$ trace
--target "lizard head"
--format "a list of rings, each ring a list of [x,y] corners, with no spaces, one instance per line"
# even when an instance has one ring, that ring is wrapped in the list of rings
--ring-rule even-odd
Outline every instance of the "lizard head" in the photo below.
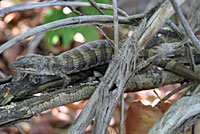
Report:
[[[34,54],[30,55],[21,57],[16,61],[12,64],[11,63],[10,68],[14,71],[25,73],[37,74],[41,74],[39,73],[41,72],[45,62],[44,63],[44,58],[42,58],[42,56]]]

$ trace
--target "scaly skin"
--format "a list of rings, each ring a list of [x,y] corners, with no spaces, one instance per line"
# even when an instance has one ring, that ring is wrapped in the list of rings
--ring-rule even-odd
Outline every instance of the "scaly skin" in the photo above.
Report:
[[[85,44],[79,47],[73,49],[69,51],[63,53],[57,56],[43,56],[34,54],[26,56],[20,58],[10,66],[11,69],[15,71],[23,73],[27,73],[39,75],[54,75],[63,77],[64,76],[75,73],[95,67],[101,65],[107,64],[112,58],[112,56],[114,52],[114,48],[105,40],[99,40],[101,41],[96,41],[88,43]]]

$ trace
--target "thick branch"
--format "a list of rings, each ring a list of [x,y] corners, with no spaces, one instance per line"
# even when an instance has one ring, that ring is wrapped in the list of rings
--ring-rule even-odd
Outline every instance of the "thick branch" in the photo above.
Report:
[[[81,77],[77,77],[77,85],[72,87],[63,88],[63,83],[64,81],[59,78],[53,77],[41,76],[41,81],[37,84],[33,84],[31,78],[28,76],[24,77],[19,80],[16,80],[3,87],[0,91],[3,99],[8,89],[10,89],[10,95],[16,98],[10,99],[11,104],[0,107],[1,116],[0,121],[0,127],[4,127],[8,125],[11,125],[17,121],[22,121],[25,119],[30,118],[35,115],[37,115],[45,110],[59,106],[65,104],[74,102],[89,98],[92,94],[96,88],[96,86],[99,84],[97,80],[95,83],[79,83]],[[159,87],[167,84],[171,84],[185,81],[185,79],[172,73],[167,71],[163,71],[155,69],[149,69],[146,73],[137,75],[129,79],[127,92],[132,92],[150,89],[155,87]],[[46,94],[39,97],[31,96],[35,93],[38,93],[42,91]],[[24,99],[26,93],[30,98],[28,99]],[[23,92],[24,94],[19,95],[18,92]],[[23,84],[25,86],[19,86]],[[82,127],[78,128],[82,130]],[[2,101],[1,99],[1,105]]]

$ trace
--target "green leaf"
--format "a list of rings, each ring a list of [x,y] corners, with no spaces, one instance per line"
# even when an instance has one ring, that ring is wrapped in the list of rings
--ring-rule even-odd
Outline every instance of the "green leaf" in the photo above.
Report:
[[[73,43],[73,38],[76,33],[79,32],[83,35],[87,42],[92,41],[100,39],[99,38],[98,30],[96,28],[87,26],[82,26],[78,27],[68,27],[46,32],[46,36],[45,37],[46,41],[49,45],[49,47],[51,47],[59,42],[60,39],[61,41],[63,46],[65,47],[71,43],[72,41]],[[68,14],[64,14],[62,10],[52,10],[45,16],[44,23],[48,23],[54,21],[71,17],[73,17],[78,16],[73,13]]]
[[[73,42],[73,38],[76,33],[76,28],[62,28],[62,30],[60,34],[61,37],[62,35],[63,45],[65,47],[72,42]]]
[[[48,23],[54,21],[67,18],[72,17],[78,16],[76,14],[72,13],[68,14],[64,14],[62,10],[57,10],[53,9],[45,16],[44,23]]]
[[[46,32],[46,36],[45,38],[50,47],[58,43],[59,40],[56,39],[62,39],[62,45],[65,47],[73,41],[73,36],[74,36],[76,32],[74,28],[60,28],[62,29],[53,30],[55,31],[50,31]],[[52,10],[45,16],[44,23],[48,23],[54,21],[67,18],[72,17],[78,16],[73,13],[68,14],[64,14],[62,10]]]
[[[93,40],[98,40],[99,38],[98,30],[97,29],[93,27],[86,26],[82,27],[84,26],[80,27],[77,29],[77,32],[79,32],[83,35],[86,40],[86,42],[95,41]]]

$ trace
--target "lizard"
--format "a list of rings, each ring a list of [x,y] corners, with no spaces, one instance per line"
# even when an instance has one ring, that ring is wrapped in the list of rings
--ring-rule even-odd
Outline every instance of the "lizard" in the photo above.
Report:
[[[60,77],[66,79],[67,84],[66,85],[69,83],[70,79],[68,75],[80,72],[81,71],[87,70],[91,68],[96,67],[100,65],[108,64],[111,60],[114,53],[114,47],[105,40],[101,40],[97,41],[91,42],[63,53],[57,56],[43,56],[35,54],[29,55],[30,56],[25,56],[20,58],[10,66],[12,70],[22,73],[28,73],[38,75],[55,75]],[[178,63],[174,60],[171,68],[168,67],[167,70],[171,71],[179,75],[184,77],[188,76],[192,76],[192,79],[200,81],[199,77],[195,75],[196,74],[189,69],[181,65],[175,63]],[[177,71],[172,68],[176,66],[177,66],[181,68],[184,68],[182,72]],[[159,64],[158,66],[165,68],[166,63],[164,66]],[[155,54],[158,53],[163,53],[161,52],[155,52]],[[169,63],[171,63],[170,60]]]
[[[53,56],[44,56],[36,54],[32,54],[27,56],[24,56],[20,58],[12,64],[11,64],[10,68],[15,71],[22,73],[25,73],[39,75],[55,75],[64,78],[69,79],[67,76],[71,74],[77,73],[81,71],[91,69],[89,68],[95,67],[101,65],[108,64],[112,58],[112,56],[114,53],[114,49],[112,45],[108,42],[105,40],[97,40],[99,41],[95,41],[87,43],[78,47],[65,52],[60,54],[61,55]]]
[[[11,64],[10,68],[14,71],[16,71],[22,73],[26,73],[38,75],[55,75],[64,78],[68,75],[80,72],[80,71],[87,70],[94,67],[105,64],[109,63],[114,53],[114,48],[108,41],[104,40],[97,40],[99,41],[95,41],[88,43],[87,43],[81,46],[65,52],[57,56],[45,56],[34,54],[26,56],[20,58],[12,64]],[[122,46],[121,42],[120,44],[120,48]]]

